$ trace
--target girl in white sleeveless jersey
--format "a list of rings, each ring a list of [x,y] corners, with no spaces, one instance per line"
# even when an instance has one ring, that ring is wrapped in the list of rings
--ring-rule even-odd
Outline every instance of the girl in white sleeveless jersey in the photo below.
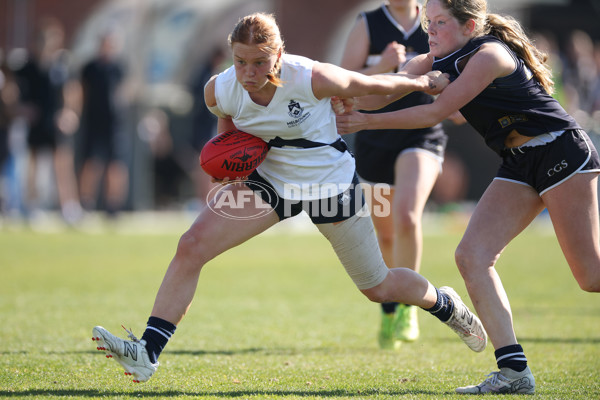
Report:
[[[356,183],[354,160],[338,134],[330,101],[331,96],[349,97],[370,94],[399,96],[416,90],[437,94],[448,82],[440,73],[424,76],[382,75],[368,76],[285,53],[278,27],[273,17],[265,14],[253,14],[240,20],[229,37],[234,66],[208,81],[205,90],[206,105],[219,117],[218,127],[221,132],[236,128],[257,136],[270,143],[271,148],[265,160],[246,181],[232,183],[222,188],[217,196],[227,196],[231,199],[251,199],[240,207],[213,199],[183,236],[158,292],[146,330],[139,342],[131,333],[130,340],[119,339],[100,326],[93,328],[93,337],[99,348],[115,359],[135,381],[147,381],[158,367],[157,358],[190,306],[203,265],[214,257],[262,232],[285,218],[292,217],[305,210],[321,232],[330,242],[344,267],[360,291],[371,301],[380,302],[394,301],[419,306],[429,311],[453,329],[473,351],[482,351],[486,345],[486,334],[478,318],[471,313],[453,290],[447,287],[438,289],[418,273],[406,268],[388,269],[383,260],[370,218],[363,211],[362,193]]]

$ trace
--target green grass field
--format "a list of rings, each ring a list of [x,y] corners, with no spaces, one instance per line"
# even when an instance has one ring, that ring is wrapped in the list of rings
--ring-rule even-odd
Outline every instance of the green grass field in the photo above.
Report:
[[[113,360],[107,360],[90,339],[92,326],[99,325],[124,336],[121,323],[141,336],[163,273],[174,252],[179,233],[147,234],[108,229],[91,233],[64,232],[38,233],[22,229],[0,229],[0,398],[156,398],[247,399],[468,399],[453,393],[456,386],[478,383],[496,367],[491,346],[482,353],[473,353],[444,325],[420,309],[421,338],[413,344],[405,344],[399,352],[378,350],[376,338],[380,306],[369,302],[355,289],[324,238],[314,234],[297,234],[277,230],[260,236],[214,260],[203,270],[194,304],[161,357],[161,366],[150,382],[134,385]],[[512,302],[516,329],[537,381],[536,399],[600,399],[600,296],[582,292],[571,275],[551,230],[529,227],[506,251],[497,266]],[[426,225],[425,250],[422,273],[436,285],[452,285],[470,305],[464,285],[452,260],[463,226],[434,222]]]

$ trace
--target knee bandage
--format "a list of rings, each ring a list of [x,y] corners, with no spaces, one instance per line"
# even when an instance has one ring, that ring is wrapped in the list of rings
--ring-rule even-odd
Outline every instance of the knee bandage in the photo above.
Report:
[[[377,240],[373,224],[370,216],[359,216],[364,213],[360,213],[340,223],[334,224],[320,224],[316,225],[320,232],[328,239],[347,272],[357,287],[362,290],[371,288],[381,283],[390,272],[383,259]]]

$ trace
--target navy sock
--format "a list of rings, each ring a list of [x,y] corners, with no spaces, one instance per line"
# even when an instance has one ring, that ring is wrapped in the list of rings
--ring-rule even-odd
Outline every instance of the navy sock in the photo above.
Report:
[[[502,347],[495,351],[495,355],[497,363],[498,369],[507,367],[514,370],[518,372],[522,372],[527,366],[527,360],[524,353],[522,346],[518,344]]]
[[[453,305],[448,296],[442,293],[436,288],[437,297],[436,304],[432,307],[428,309],[423,309],[435,316],[443,322],[447,322],[451,317],[453,310]]]
[[[387,302],[385,303],[381,303],[381,305],[383,313],[387,314],[391,314],[395,313],[396,310],[399,304],[400,303],[392,302]]]
[[[176,326],[168,321],[155,317],[151,316],[148,320],[146,329],[141,339],[146,341],[146,348],[151,362],[156,363],[160,354],[176,330]]]

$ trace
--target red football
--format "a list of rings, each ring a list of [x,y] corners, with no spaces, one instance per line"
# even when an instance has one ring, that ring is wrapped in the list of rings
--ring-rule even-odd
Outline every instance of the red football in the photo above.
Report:
[[[259,138],[245,132],[234,129],[219,134],[206,143],[201,151],[200,158],[200,162],[201,166],[206,173],[215,178],[221,180],[225,178],[233,179],[250,175],[266,157],[268,150],[268,146],[266,142]]]

